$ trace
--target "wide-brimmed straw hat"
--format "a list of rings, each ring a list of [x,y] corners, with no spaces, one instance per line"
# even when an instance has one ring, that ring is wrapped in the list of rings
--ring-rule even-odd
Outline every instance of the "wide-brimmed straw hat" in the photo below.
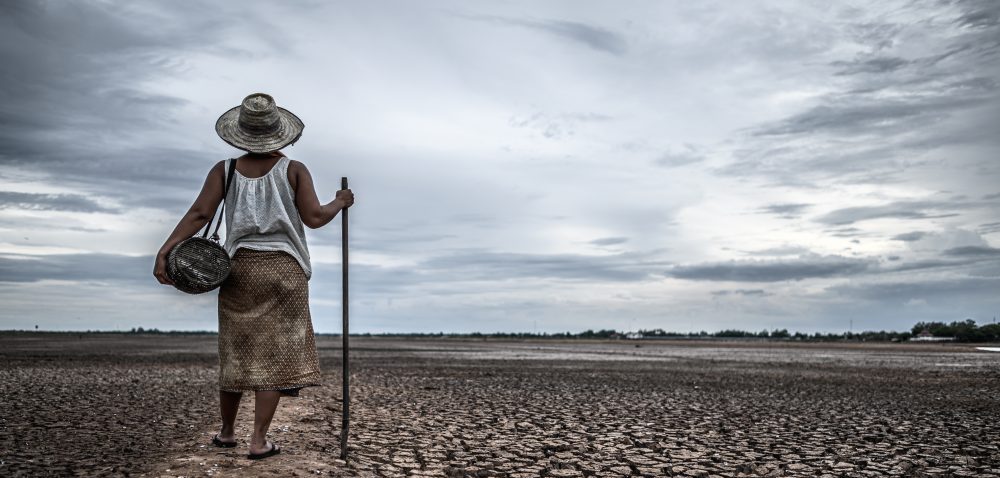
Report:
[[[243,99],[242,104],[227,111],[220,116],[216,124],[216,130],[219,136],[229,144],[239,149],[255,153],[264,153],[276,151],[298,140],[305,126],[298,117],[286,109],[276,106],[274,99],[269,95],[261,93],[254,93]]]

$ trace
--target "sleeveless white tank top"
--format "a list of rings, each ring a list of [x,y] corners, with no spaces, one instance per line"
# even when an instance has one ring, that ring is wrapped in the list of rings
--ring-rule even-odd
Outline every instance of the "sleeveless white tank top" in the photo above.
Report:
[[[283,156],[266,175],[256,178],[246,178],[237,169],[233,176],[225,207],[226,225],[225,247],[231,258],[240,247],[257,250],[275,250],[287,252],[297,260],[308,280],[311,276],[311,265],[303,225],[294,201],[294,192],[287,178],[289,158]],[[227,171],[231,159],[225,165]]]

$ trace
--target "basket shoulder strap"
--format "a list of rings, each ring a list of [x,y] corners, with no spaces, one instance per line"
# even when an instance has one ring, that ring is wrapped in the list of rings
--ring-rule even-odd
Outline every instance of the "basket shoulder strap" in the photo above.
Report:
[[[225,177],[223,199],[213,234],[211,239],[218,241],[218,231],[224,218],[225,204],[228,195],[228,191],[234,175],[237,158],[230,158],[228,170],[226,178]],[[213,217],[209,220],[205,230],[202,236],[203,238],[207,237],[209,229],[211,228],[212,222],[215,216],[213,212]]]

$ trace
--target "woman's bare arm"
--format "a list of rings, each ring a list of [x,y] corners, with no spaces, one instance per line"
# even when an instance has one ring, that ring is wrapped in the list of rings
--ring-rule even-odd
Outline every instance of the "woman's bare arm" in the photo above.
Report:
[[[208,173],[199,196],[178,223],[158,252],[153,274],[161,284],[173,284],[166,272],[166,256],[175,245],[192,236],[201,229],[214,214],[223,198],[225,175],[225,161],[220,161]]]
[[[338,191],[334,200],[326,204],[321,204],[316,193],[311,175],[305,165],[300,162],[292,160],[289,165],[289,179],[295,191],[295,201],[300,217],[305,225],[314,229],[322,227],[332,221],[340,211],[354,204],[354,195],[350,189]]]

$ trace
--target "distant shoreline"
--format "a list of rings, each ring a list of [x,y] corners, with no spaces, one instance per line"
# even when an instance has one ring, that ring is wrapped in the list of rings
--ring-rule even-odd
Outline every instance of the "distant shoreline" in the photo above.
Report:
[[[638,347],[674,346],[689,347],[706,346],[764,348],[823,348],[846,349],[874,348],[879,349],[909,349],[965,351],[976,352],[975,346],[996,344],[1000,342],[938,342],[843,339],[837,340],[751,337],[653,337],[638,339],[612,338],[580,338],[526,334],[520,337],[462,334],[414,334],[351,334],[351,338],[360,338],[374,340],[395,340],[469,342],[534,342],[560,344],[573,343],[614,343]],[[191,336],[202,337],[216,337],[219,333],[212,331],[162,331],[150,332],[112,331],[43,331],[7,329],[0,331],[0,337],[54,336],[109,337],[133,337],[138,338]],[[317,339],[324,340],[341,337],[336,333],[316,333]]]

